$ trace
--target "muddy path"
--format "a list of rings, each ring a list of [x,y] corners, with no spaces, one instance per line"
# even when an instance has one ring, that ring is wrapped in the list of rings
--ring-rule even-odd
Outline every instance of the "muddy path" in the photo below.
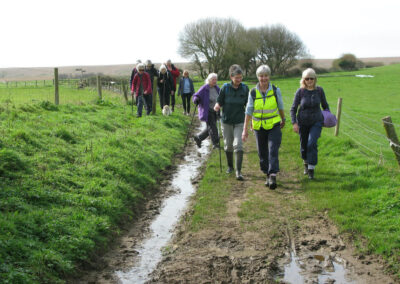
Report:
[[[299,189],[298,174],[302,169],[282,169],[279,177],[277,190],[273,191],[266,188],[259,172],[257,163],[249,162],[247,158],[251,153],[256,153],[254,140],[247,144],[244,165],[245,182],[237,182],[233,177],[227,177],[230,195],[227,201],[227,214],[220,218],[216,216],[213,224],[196,232],[191,231],[188,223],[182,221],[171,244],[169,252],[165,253],[162,261],[152,274],[152,279],[147,283],[399,283],[390,276],[385,273],[385,263],[380,257],[359,254],[352,245],[350,237],[339,233],[337,228],[329,219],[326,212],[313,212]],[[261,205],[268,208],[266,214],[255,218],[238,218],[247,200],[259,200]],[[280,151],[285,151],[284,146]]]
[[[248,156],[256,154],[254,139],[246,144],[243,171],[246,181],[238,183],[233,176],[227,176],[227,185],[230,191],[227,201],[226,215],[216,217],[210,225],[198,231],[192,231],[189,224],[193,206],[196,202],[195,194],[179,213],[185,215],[180,217],[167,217],[181,220],[162,234],[169,236],[167,241],[154,238],[153,224],[158,222],[156,217],[163,214],[163,202],[180,191],[174,184],[174,174],[163,182],[160,193],[156,198],[148,202],[142,217],[129,227],[113,245],[112,249],[93,265],[94,269],[88,272],[79,280],[75,279],[69,283],[399,283],[389,275],[385,274],[385,262],[377,256],[359,254],[352,245],[350,237],[339,233],[337,228],[329,219],[326,212],[315,212],[311,209],[299,188],[299,168],[282,169],[278,181],[278,188],[274,191],[267,189],[259,172],[258,164],[248,160]],[[246,219],[240,217],[247,200],[259,200],[264,213],[259,216]],[[205,158],[207,154],[198,152],[191,140],[185,153],[194,152],[200,160]],[[190,177],[190,184],[196,185],[204,167]],[[147,255],[143,251],[150,251],[155,248],[160,252]],[[182,164],[187,163],[183,158]],[[282,147],[281,152],[286,150]]]

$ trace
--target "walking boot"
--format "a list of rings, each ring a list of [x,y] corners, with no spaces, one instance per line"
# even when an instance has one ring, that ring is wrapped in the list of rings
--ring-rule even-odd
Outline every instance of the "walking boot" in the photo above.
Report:
[[[308,164],[306,163],[304,163],[304,173],[303,171],[304,175],[306,175],[308,174]]]
[[[314,169],[308,169],[308,176],[310,180],[313,180],[314,178]]]
[[[238,151],[235,153],[236,163],[236,179],[241,181],[245,180],[244,179],[241,173],[241,170],[243,158],[243,151]]]
[[[198,148],[201,148],[201,142],[200,138],[196,135],[194,135],[193,138]]]
[[[228,168],[226,172],[228,174],[232,173],[234,169],[233,166],[233,152],[229,152],[225,151],[227,160]]]
[[[267,173],[266,177],[265,186],[268,187],[269,187],[269,176]]]
[[[276,180],[276,175],[270,175],[269,178],[269,188],[272,190],[276,189],[277,185]]]

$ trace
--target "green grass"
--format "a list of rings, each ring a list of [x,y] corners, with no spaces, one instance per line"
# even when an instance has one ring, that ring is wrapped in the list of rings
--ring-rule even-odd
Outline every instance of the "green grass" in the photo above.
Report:
[[[0,105],[0,275],[0,283],[62,283],[64,278],[75,273],[77,266],[90,260],[97,250],[105,248],[108,241],[119,232],[119,225],[128,218],[133,218],[145,198],[150,198],[156,187],[159,173],[170,165],[174,154],[182,149],[189,119],[177,113],[167,118],[161,115],[147,116],[137,119],[132,116],[130,107],[120,103],[120,99],[111,99],[96,104],[66,105],[57,106],[48,102],[25,104],[19,106],[9,103]]]

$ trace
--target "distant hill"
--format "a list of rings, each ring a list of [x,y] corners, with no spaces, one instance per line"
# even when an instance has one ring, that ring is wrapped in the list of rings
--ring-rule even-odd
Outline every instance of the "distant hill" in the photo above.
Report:
[[[37,80],[48,80],[53,78],[54,71],[54,67],[38,67],[36,68],[0,68],[0,81],[14,81]],[[105,75],[123,77],[129,77],[134,64],[112,65],[86,66],[71,66],[59,67],[59,75],[73,75],[78,76],[82,73],[75,69],[84,69],[86,74],[91,73],[97,74],[101,73]],[[376,57],[374,58],[357,58],[365,63],[370,62],[380,62],[386,65],[397,63],[400,63],[400,57]],[[330,68],[334,59],[313,59],[314,63],[314,66],[325,68]],[[191,63],[177,63],[175,64],[178,68],[183,69],[190,68]],[[155,64],[157,68],[161,64]]]

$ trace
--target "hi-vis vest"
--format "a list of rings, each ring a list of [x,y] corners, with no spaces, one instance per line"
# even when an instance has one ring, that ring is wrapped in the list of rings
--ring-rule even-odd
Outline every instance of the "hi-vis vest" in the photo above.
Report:
[[[253,130],[258,130],[262,127],[265,131],[266,130],[272,129],[275,124],[280,122],[281,120],[278,110],[276,94],[276,88],[273,84],[273,87],[267,94],[266,98],[264,102],[261,92],[255,88],[251,89],[251,93],[254,103],[254,109],[252,119]]]

